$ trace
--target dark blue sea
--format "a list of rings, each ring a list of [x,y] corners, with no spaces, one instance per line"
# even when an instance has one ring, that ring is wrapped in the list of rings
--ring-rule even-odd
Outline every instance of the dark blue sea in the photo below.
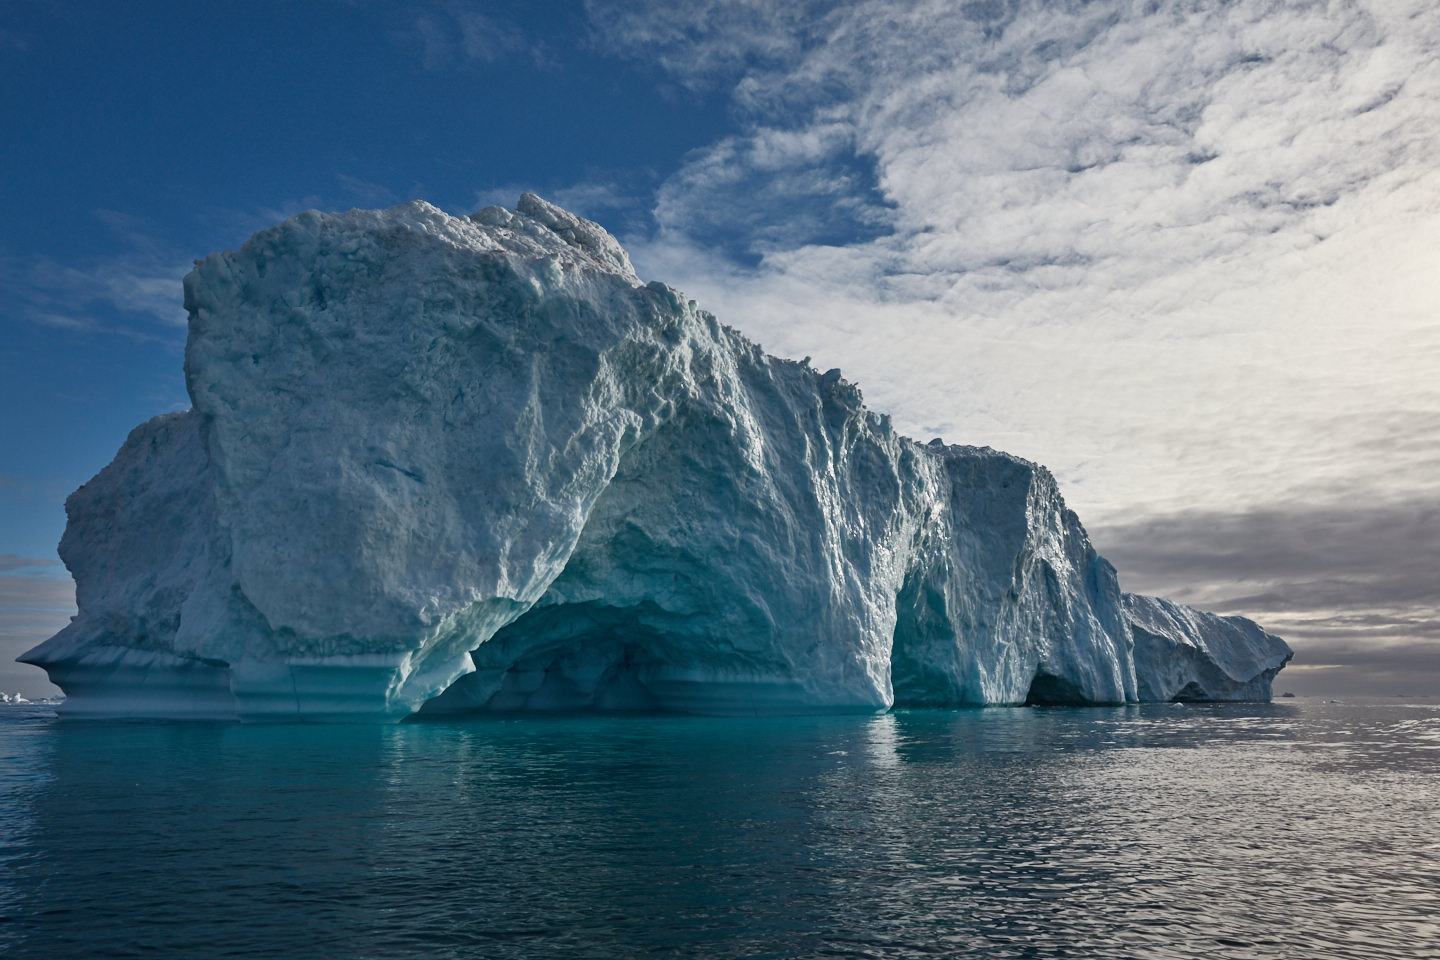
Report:
[[[257,726],[109,724],[57,721],[47,707],[0,707],[0,954],[14,958],[618,958],[965,957],[1004,958],[1440,958],[1440,707],[1435,702],[1291,700],[1265,705],[1154,705],[1109,709],[1003,708],[824,718],[543,717],[385,726]]]

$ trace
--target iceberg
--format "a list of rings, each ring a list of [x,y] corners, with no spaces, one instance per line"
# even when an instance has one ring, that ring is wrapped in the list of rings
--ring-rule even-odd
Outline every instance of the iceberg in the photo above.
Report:
[[[1252,623],[1125,594],[1044,467],[991,449],[907,440],[839,373],[772,356],[664,283],[641,283],[619,243],[599,226],[527,194],[512,212],[495,206],[458,218],[418,201],[383,211],[305,212],[197,265],[184,281],[189,323],[184,372],[193,407],[137,426],[110,464],[69,498],[60,554],[77,581],[78,617],[25,656],[65,691],[64,716],[264,720],[353,720],[511,710],[663,710],[719,714],[806,713],[975,704],[1111,704],[1145,700],[1266,698],[1290,648]]]
[[[1123,599],[1135,646],[1137,670],[1137,691],[1141,701],[1238,701],[1271,699],[1273,677],[1291,659],[1288,645],[1244,617],[1220,617],[1160,598],[1125,594]]]

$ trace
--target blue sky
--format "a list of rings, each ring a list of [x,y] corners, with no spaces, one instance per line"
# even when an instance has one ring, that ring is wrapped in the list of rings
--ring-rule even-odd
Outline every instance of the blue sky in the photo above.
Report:
[[[26,556],[47,556],[55,546],[57,498],[102,467],[130,427],[156,413],[188,406],[179,362],[185,322],[179,282],[194,257],[239,244],[253,232],[301,209],[387,205],[420,196],[453,211],[474,209],[482,192],[528,188],[554,193],[590,181],[644,198],[687,151],[727,131],[723,97],[675,94],[652,69],[605,57],[589,40],[583,12],[571,5],[520,4],[538,37],[474,54],[463,47],[469,7],[404,8],[364,3],[255,3],[229,8],[185,4],[19,3],[0,5],[0,100],[6,144],[0,163],[7,189],[0,196],[0,288],[5,293],[3,406],[6,548]],[[599,205],[623,222],[645,216],[644,202],[602,198]]]
[[[56,558],[65,495],[104,466],[134,424],[188,404],[180,365],[185,329],[179,282],[192,260],[305,208],[379,207],[418,197],[458,214],[534,191],[606,226],[626,243],[641,275],[677,286],[774,352],[842,368],[910,434],[1000,447],[1049,465],[1126,586],[1260,619],[1302,653],[1281,681],[1299,692],[1440,693],[1440,164],[1440,21],[1428,2],[892,2],[497,3],[460,1],[203,4],[0,1],[0,649],[3,662],[66,621],[71,586]],[[0,662],[0,690],[44,691],[39,671]]]

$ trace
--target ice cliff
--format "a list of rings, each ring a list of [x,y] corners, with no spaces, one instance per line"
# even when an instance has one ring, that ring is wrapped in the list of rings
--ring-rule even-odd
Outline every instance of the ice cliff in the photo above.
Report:
[[[916,443],[897,434],[838,373],[772,357],[665,284],[641,284],[618,242],[597,226],[527,194],[513,212],[493,207],[460,219],[418,202],[383,211],[301,214],[197,265],[184,284],[190,323],[184,371],[194,408],[137,426],[112,463],[70,497],[61,555],[77,580],[79,616],[26,656],[67,692],[67,715],[217,718],[398,718],[417,713],[542,709],[663,709],[709,713],[875,711],[895,705],[1117,703],[1140,700],[1266,698],[1289,647],[1244,619],[1217,617],[1158,600],[1125,596],[1045,468],[991,449]]]

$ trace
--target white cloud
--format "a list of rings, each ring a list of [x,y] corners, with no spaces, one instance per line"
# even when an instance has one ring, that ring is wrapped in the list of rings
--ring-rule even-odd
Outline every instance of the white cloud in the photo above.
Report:
[[[190,259],[168,248],[155,238],[153,225],[143,219],[112,210],[93,210],[93,217],[119,240],[120,253],[63,262],[48,257],[0,255],[0,289],[8,314],[31,322],[63,329],[114,333],[144,340],[167,338],[186,323],[181,280],[191,267]],[[96,306],[105,320],[97,319]]]
[[[724,36],[671,10],[655,24],[630,7],[636,37],[663,64],[760,63],[735,82],[735,103],[749,120],[748,131],[698,152],[658,193],[659,242],[633,252],[641,268],[682,287],[777,351],[842,366],[909,429],[1006,447],[1054,467],[1088,516],[1254,502],[1369,474],[1363,416],[1440,408],[1434,380],[1440,275],[1433,265],[1440,182],[1429,161],[1440,141],[1440,25],[1421,4],[1156,4],[975,4],[854,3],[778,38],[789,22],[779,6],[737,4],[740,27]],[[1411,489],[1431,483],[1417,468],[1434,458],[1430,449],[1385,452],[1393,473],[1381,482]],[[715,261],[717,231],[761,258],[757,269]],[[720,71],[677,68],[690,83]],[[818,235],[849,227],[850,243]]]
[[[181,280],[190,267],[189,263],[164,262],[146,254],[125,254],[93,260],[79,265],[63,264],[46,258],[30,264],[29,279],[42,301],[54,303],[63,309],[82,310],[90,304],[100,302],[120,310],[144,315],[170,325],[183,325],[186,318],[180,286]]]
[[[142,340],[169,339],[167,329],[182,328],[186,322],[181,281],[190,268],[190,261],[179,262],[144,253],[126,253],[65,264],[48,258],[0,257],[0,291],[5,295],[6,311],[19,318],[47,326],[83,332],[108,332]],[[96,319],[95,306],[134,315],[135,322]]]
[[[1100,533],[1129,530],[1120,553],[1136,564],[1127,583],[1265,615],[1317,646],[1440,637],[1440,616],[1429,602],[1398,607],[1383,588],[1392,570],[1371,540],[1344,579],[1346,608],[1324,602],[1326,583],[1297,576],[1228,583],[1222,565],[1186,564],[1187,555],[1220,550],[1200,536],[1206,518],[1229,518],[1218,530],[1239,543],[1250,517],[1294,519],[1301,553],[1309,519],[1440,500],[1440,120],[1440,20],[1423,0],[1285,2],[951,2],[880,0],[836,6],[801,23],[784,4],[734,3],[730,21],[697,8],[653,10],[630,3],[609,28],[614,50],[652,58],[690,86],[729,84],[743,132],[695,152],[657,194],[658,236],[630,249],[641,275],[667,280],[775,352],[841,368],[908,433],[997,446],[1044,463],[1057,473],[1070,504]],[[1150,552],[1135,549],[1147,529],[1174,531]]]
[[[685,3],[636,3],[623,0],[587,0],[585,6],[598,44],[610,50],[655,61],[689,89],[702,89],[718,82],[740,82],[742,89],[755,72],[792,67],[799,56],[825,38],[827,14],[837,6],[834,2],[750,0],[695,0]]]

